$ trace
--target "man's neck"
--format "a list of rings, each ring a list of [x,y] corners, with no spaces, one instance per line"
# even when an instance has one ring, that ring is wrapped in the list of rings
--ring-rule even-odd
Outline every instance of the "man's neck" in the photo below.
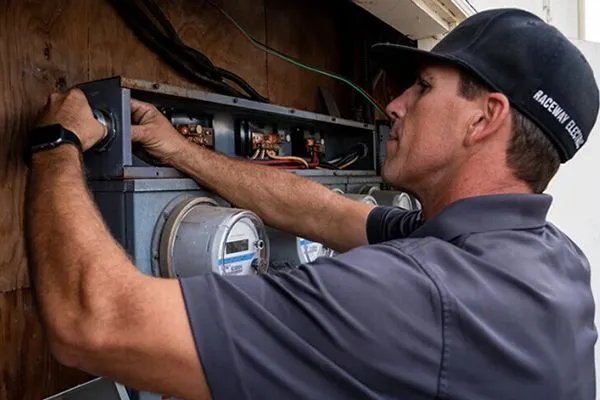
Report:
[[[449,179],[445,179],[445,184],[430,185],[430,190],[424,189],[418,194],[423,205],[423,214],[426,219],[431,219],[449,205],[459,200],[479,196],[501,194],[526,193],[532,193],[531,189],[526,182],[515,178],[509,173],[502,174],[490,171],[476,174],[466,173],[460,173]],[[484,168],[479,171],[486,171]]]

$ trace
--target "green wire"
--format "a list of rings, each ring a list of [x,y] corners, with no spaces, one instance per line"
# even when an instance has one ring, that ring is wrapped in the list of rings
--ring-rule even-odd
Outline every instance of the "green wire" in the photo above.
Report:
[[[332,78],[347,84],[360,94],[372,105],[387,117],[387,113],[385,111],[368,93],[348,79],[330,72],[322,70],[318,68],[306,65],[290,57],[276,51],[266,46],[257,40],[240,26],[237,21],[221,8],[209,1],[209,3],[219,10],[230,22],[234,24],[239,31],[256,47],[268,53],[278,57],[292,64],[313,72],[321,74]]]

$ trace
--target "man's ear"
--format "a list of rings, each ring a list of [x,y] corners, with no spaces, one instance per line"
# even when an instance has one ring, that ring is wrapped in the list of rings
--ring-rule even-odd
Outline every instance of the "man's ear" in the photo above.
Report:
[[[510,114],[510,102],[504,94],[496,92],[492,92],[484,95],[477,101],[479,107],[473,117],[469,122],[467,129],[467,133],[465,137],[464,144],[469,147],[487,139],[500,130],[501,127],[509,122]]]

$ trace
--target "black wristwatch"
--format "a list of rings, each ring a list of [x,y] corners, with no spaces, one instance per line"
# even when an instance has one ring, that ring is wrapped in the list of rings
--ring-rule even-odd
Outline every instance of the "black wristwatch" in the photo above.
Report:
[[[34,128],[30,133],[29,138],[30,147],[29,145],[30,156],[38,152],[55,148],[63,144],[67,144],[67,143],[75,145],[82,152],[82,145],[77,135],[59,124],[55,124],[53,125],[42,126]]]

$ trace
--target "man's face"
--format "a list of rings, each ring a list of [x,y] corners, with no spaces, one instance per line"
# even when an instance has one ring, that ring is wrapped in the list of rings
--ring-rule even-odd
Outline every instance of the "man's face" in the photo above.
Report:
[[[385,180],[394,186],[419,193],[424,186],[435,184],[439,182],[460,164],[464,137],[475,104],[460,96],[458,90],[460,78],[459,70],[451,67],[439,66],[430,66],[422,70],[417,82],[387,106],[387,112],[392,118],[392,126],[387,146],[387,154],[382,173]]]

